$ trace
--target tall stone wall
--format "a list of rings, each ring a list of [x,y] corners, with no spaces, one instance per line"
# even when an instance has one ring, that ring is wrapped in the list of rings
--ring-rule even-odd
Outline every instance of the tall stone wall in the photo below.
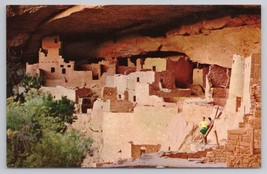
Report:
[[[238,113],[243,114],[243,121],[239,123],[239,128],[227,131],[227,144],[214,150],[215,151],[207,153],[207,161],[215,161],[226,162],[228,167],[261,167],[261,104],[261,58],[260,54],[256,54],[246,58],[244,70],[244,77],[248,77],[249,81],[244,80],[244,90],[241,91],[247,92],[247,88],[249,92],[248,94],[242,94],[251,96],[250,97],[249,101],[251,101],[249,112],[249,114],[246,114],[245,106],[247,106],[247,100],[242,102],[246,103],[241,105],[241,109]],[[224,153],[219,149],[223,149]],[[250,70],[248,69],[250,66]]]
[[[232,67],[230,83],[229,92],[229,96],[225,107],[230,111],[233,112],[237,112],[237,110],[240,106],[237,100],[240,99],[242,100],[243,96],[244,78],[244,65],[245,59],[242,57],[238,55],[234,54],[233,56],[233,60]]]
[[[174,119],[177,115],[177,107],[169,107],[157,106],[159,107],[139,106],[138,104],[135,108],[133,113],[115,113],[105,112],[103,119],[103,150],[101,156],[105,162],[114,161],[119,158],[131,158],[131,140],[135,144],[146,144],[153,145],[162,144],[167,138],[168,126]]]

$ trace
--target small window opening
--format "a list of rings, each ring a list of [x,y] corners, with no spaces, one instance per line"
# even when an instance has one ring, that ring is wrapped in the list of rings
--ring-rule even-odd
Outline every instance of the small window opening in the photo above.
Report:
[[[66,69],[64,67],[62,70],[62,74],[66,74]]]
[[[51,73],[54,73],[55,72],[55,68],[53,67],[51,67]]]

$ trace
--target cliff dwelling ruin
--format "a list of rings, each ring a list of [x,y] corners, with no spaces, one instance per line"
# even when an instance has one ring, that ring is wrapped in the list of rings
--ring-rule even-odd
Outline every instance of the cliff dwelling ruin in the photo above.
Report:
[[[12,60],[12,55],[19,55],[22,71],[27,75],[45,77],[46,83],[38,90],[51,93],[55,100],[65,96],[75,103],[75,114],[78,118],[73,124],[69,125],[69,129],[75,129],[94,140],[92,145],[93,153],[86,156],[81,167],[100,167],[133,166],[136,160],[155,153],[158,158],[183,159],[200,159],[206,166],[223,167],[261,167],[261,14],[261,7],[248,5],[214,6],[199,5],[195,6],[160,6],[155,5],[141,6],[92,5],[90,6],[43,6],[38,8],[34,6],[7,6],[7,31],[8,59]],[[199,126],[203,117],[210,118],[215,121],[213,126],[206,135],[208,144],[203,144]],[[20,19],[29,20],[30,16],[37,20],[28,21],[29,26],[20,26]],[[146,164],[146,168],[159,165]],[[180,167],[171,164],[164,167]],[[15,29],[19,25],[20,31]]]

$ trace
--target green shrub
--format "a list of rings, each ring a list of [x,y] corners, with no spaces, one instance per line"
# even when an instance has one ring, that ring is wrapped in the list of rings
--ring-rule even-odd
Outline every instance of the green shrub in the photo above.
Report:
[[[25,75],[22,81],[22,85],[25,89],[27,91],[31,89],[32,88],[38,89],[43,85],[44,85],[46,81],[44,77],[38,76],[37,75],[35,76]]]
[[[6,135],[7,139],[7,166],[10,167],[77,167],[81,164],[83,156],[87,149],[87,147],[92,141],[89,139],[81,136],[76,132],[68,132],[66,123],[72,123],[74,118],[73,113],[74,107],[74,103],[64,97],[60,100],[54,102],[51,95],[43,93],[41,94],[35,89],[30,89],[25,95],[25,102],[15,101],[12,97],[7,99],[7,131]]]

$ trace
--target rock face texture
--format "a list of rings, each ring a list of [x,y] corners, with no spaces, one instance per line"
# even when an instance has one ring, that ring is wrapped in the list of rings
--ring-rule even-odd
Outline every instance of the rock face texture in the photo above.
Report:
[[[66,55],[64,57],[71,59],[94,57],[122,57],[141,54],[151,51],[174,51],[181,52],[189,56],[191,60],[216,64],[226,67],[230,67],[231,63],[224,63],[229,61],[233,53],[237,53],[243,56],[251,53],[256,53],[260,51],[260,6],[210,6],[206,5],[190,6],[172,6],[170,5],[162,6],[153,5],[143,6],[93,5],[83,6],[7,6],[7,44],[8,48],[19,48],[23,58],[37,61],[37,54],[42,37],[55,34],[59,34],[65,44],[63,50]]]

